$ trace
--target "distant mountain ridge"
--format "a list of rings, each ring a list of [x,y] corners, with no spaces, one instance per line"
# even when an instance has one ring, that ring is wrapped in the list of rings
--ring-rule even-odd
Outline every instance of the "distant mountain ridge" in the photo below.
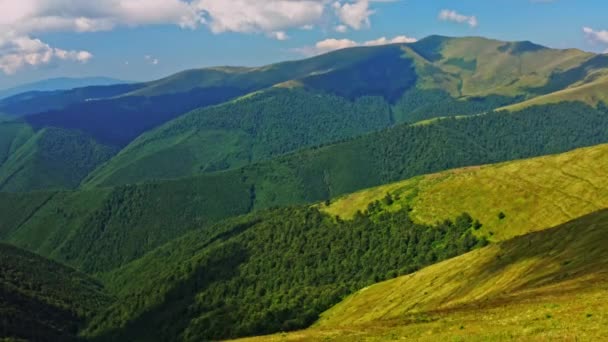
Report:
[[[41,92],[63,90],[67,90],[84,87],[132,83],[127,81],[106,77],[87,77],[77,78],[61,77],[59,78],[54,78],[38,81],[0,90],[0,100],[23,93],[30,92]]]
[[[261,67],[221,67],[187,70],[153,82],[79,88],[66,91],[31,93],[0,101],[0,113],[17,116],[36,133],[48,128],[57,129],[55,137],[78,135],[95,147],[92,151],[107,151],[87,160],[86,166],[69,180],[70,168],[84,163],[72,160],[53,160],[52,168],[57,171],[56,184],[45,184],[43,188],[73,188],[81,183],[109,186],[183,177],[234,169],[311,147],[328,145],[384,129],[440,117],[467,116],[488,113],[500,108],[525,108],[530,104],[558,103],[570,100],[584,102],[593,107],[601,104],[606,96],[603,92],[608,65],[606,57],[573,49],[563,50],[552,49],[529,42],[507,42],[477,37],[454,38],[439,36],[431,36],[414,43],[344,49],[308,59],[279,63]],[[21,178],[21,186],[0,187],[5,190],[18,191],[40,189],[26,179],[38,172],[22,165],[44,168],[48,160],[26,161],[36,155],[58,155],[47,149],[62,149],[65,139],[39,146],[42,140],[31,140],[29,147],[38,146],[40,154],[22,154],[13,166],[0,165],[0,184]],[[179,160],[169,163],[164,159],[178,156]],[[21,140],[10,146],[16,152]],[[593,89],[593,95],[585,97],[587,89]]]

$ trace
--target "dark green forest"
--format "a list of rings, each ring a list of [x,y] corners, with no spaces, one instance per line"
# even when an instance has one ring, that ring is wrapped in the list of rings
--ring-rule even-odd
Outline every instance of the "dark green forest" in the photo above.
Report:
[[[79,340],[78,333],[85,323],[89,319],[99,310],[109,305],[112,299],[104,290],[100,283],[74,270],[60,265],[30,253],[5,244],[0,244],[0,337],[20,340],[43,341],[74,341]]]
[[[488,242],[473,235],[473,219],[466,213],[454,221],[439,222],[434,226],[417,225],[410,220],[408,208],[386,213],[374,206],[351,221],[336,220],[314,208],[298,207],[271,210],[222,223],[209,229],[197,230],[103,277],[109,288],[117,293],[119,301],[91,323],[87,333],[98,337],[93,340],[170,341],[177,337],[189,341],[212,340],[304,328],[316,320],[318,315],[349,294],[368,285],[414,271],[422,267],[466,252]]]
[[[419,175],[458,167],[498,162],[567,151],[575,148],[608,142],[608,116],[604,110],[575,103],[535,107],[516,113],[497,113],[461,119],[447,118],[425,126],[400,126],[330,146],[310,149],[243,168],[176,180],[120,187],[83,190],[71,192],[58,192],[40,206],[30,206],[27,211],[15,212],[6,207],[7,218],[3,224],[4,240],[89,272],[106,272],[142,256],[147,252],[193,229],[204,227],[231,216],[245,214],[253,210],[323,201],[346,193]],[[38,194],[20,195],[0,194],[0,202],[10,202],[19,197],[26,202],[28,195],[37,198]]]

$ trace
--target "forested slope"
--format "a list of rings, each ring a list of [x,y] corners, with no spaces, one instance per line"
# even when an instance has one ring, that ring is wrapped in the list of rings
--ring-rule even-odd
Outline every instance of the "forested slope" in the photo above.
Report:
[[[339,341],[358,339],[377,341],[397,338],[430,341],[454,338],[472,340],[602,340],[608,337],[605,327],[607,305],[603,298],[608,288],[608,253],[604,246],[608,237],[608,212],[604,210],[547,230],[530,234],[484,248],[429,267],[413,274],[374,285],[356,293],[326,312],[313,328],[292,334],[245,339],[249,341],[300,341],[329,339]]]
[[[47,341],[77,341],[79,330],[87,320],[91,318],[97,311],[111,303],[111,297],[105,293],[101,284],[74,270],[60,265],[30,253],[5,244],[0,244],[0,338],[12,338],[18,340]]]

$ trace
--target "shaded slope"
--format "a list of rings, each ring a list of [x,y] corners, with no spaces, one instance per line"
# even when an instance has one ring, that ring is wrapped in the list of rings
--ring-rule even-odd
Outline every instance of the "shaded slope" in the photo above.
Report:
[[[439,339],[496,340],[541,340],[570,339],[601,340],[608,336],[604,327],[608,319],[604,314],[608,306],[602,299],[608,289],[608,253],[604,247],[608,238],[608,212],[604,210],[578,219],[555,228],[523,236],[478,250],[426,268],[413,274],[374,285],[357,292],[323,314],[313,328],[287,335],[245,339],[249,341],[285,341],[325,340],[348,341],[354,339],[377,341],[396,338],[435,341]]]
[[[373,97],[362,98],[351,102],[340,97],[297,89],[278,88],[258,93],[215,107],[195,111],[140,137],[90,177],[86,185],[110,185],[135,183],[151,179],[167,179],[244,166],[303,148],[331,143],[388,127],[392,124],[390,108],[381,98]]]
[[[21,85],[6,89],[0,90],[0,100],[4,98],[27,92],[40,91],[49,91],[66,90],[91,86],[99,86],[123,84],[127,82],[121,80],[104,77],[85,77],[83,78],[53,78]]]
[[[95,312],[109,304],[111,300],[99,283],[72,269],[60,265],[43,258],[8,245],[0,244],[0,338],[11,338],[38,341],[68,341],[77,340],[77,334],[79,329]]]
[[[187,71],[149,84],[130,95],[155,94],[159,92],[184,91],[196,86],[236,87],[253,91],[276,85],[277,89],[267,89],[217,107],[194,111],[142,136],[125,148],[123,152],[89,178],[90,185],[115,185],[139,182],[143,180],[183,177],[236,167],[315,145],[332,143],[340,139],[372,131],[397,123],[411,123],[432,118],[480,114],[539,95],[541,91],[529,91],[548,84],[555,73],[580,66],[595,55],[575,50],[555,50],[537,46],[529,42],[509,43],[480,38],[452,38],[435,36],[410,44],[402,44],[341,50],[305,60],[281,63],[260,68],[217,68]],[[165,163],[159,162],[178,154],[185,155],[183,159]],[[583,68],[578,74],[583,79],[594,70]],[[317,124],[336,131],[332,134],[318,128]],[[375,97],[373,103],[360,103],[371,96]],[[292,131],[305,132],[302,136],[292,136]],[[358,123],[357,129],[351,130],[352,122]],[[318,132],[313,140],[309,138],[311,132]],[[385,117],[390,106],[390,120]],[[267,149],[266,153],[259,153],[261,147]],[[357,112],[355,119],[348,112]],[[272,125],[272,135],[267,132]]]
[[[61,109],[73,104],[88,101],[110,98],[127,93],[142,87],[142,85],[136,84],[115,84],[117,85],[83,87],[69,90],[43,91],[36,91],[28,92],[9,97],[0,101],[0,111],[15,117],[25,116],[31,114]]]
[[[413,209],[412,217],[419,222],[431,223],[442,217],[454,217],[465,211],[485,222],[481,232],[492,235],[491,240],[504,240],[533,231],[556,225],[590,213],[608,207],[608,186],[603,180],[608,171],[608,144],[594,147],[581,149],[562,154],[500,164],[460,169],[420,177],[358,192],[334,200],[329,207],[324,207],[324,211],[347,219],[353,217],[357,211],[365,211],[370,203],[382,200],[388,192],[395,198],[396,208],[409,206]],[[499,212],[504,212],[507,216],[503,219],[498,219]]]
[[[155,341],[163,340],[184,341],[218,340],[222,338],[301,328],[313,322],[318,314],[347,294],[372,282],[417,268],[464,252],[484,243],[472,236],[472,219],[465,215],[456,221],[430,226],[415,225],[410,221],[406,210],[389,214],[378,212],[351,222],[337,222],[313,208],[297,207],[267,211],[247,217],[230,220],[212,228],[195,231],[103,277],[119,298],[118,302],[94,321],[89,332],[103,340]]]
[[[27,128],[20,128],[16,133],[20,139],[10,147],[11,152],[0,166],[0,191],[17,192],[44,189],[73,188],[79,185],[80,181],[100,164],[108,159],[116,152],[115,148],[102,145],[91,138],[79,132],[53,128],[46,128],[31,136],[31,129]],[[28,140],[23,139],[29,136]]]
[[[431,37],[416,43],[347,49],[304,60],[280,63],[257,68],[241,68],[221,67],[187,71],[156,81],[131,85],[82,88],[54,94],[32,94],[10,99],[9,105],[20,107],[21,113],[35,113],[24,118],[35,129],[56,128],[84,133],[98,143],[118,149],[128,146],[122,154],[90,178],[94,184],[114,185],[140,182],[145,180],[183,177],[237,167],[312,146],[326,144],[379,129],[395,123],[414,122],[437,117],[481,114],[563,87],[590,81],[606,69],[600,56],[573,50],[553,50],[525,42],[509,43],[480,38]],[[246,95],[249,107],[228,100],[263,90],[273,100],[262,104]],[[222,109],[199,110],[188,115],[188,119],[173,121],[189,111],[223,103]],[[178,153],[186,155],[184,159],[167,163],[162,162]],[[293,92],[309,94],[309,99],[294,100]],[[305,135],[293,137],[291,133],[309,127]],[[267,126],[278,124],[282,129],[271,131]],[[252,151],[249,147],[251,140],[259,143]],[[68,159],[63,173],[70,172]],[[374,98],[374,104],[365,103],[370,97]],[[183,126],[188,120],[195,128]],[[51,188],[66,184],[46,184]],[[345,128],[344,121],[354,124]],[[23,190],[39,189],[24,186]]]
[[[91,201],[97,201],[96,192],[107,194],[111,189],[67,193],[70,200],[60,196],[52,200],[26,222],[12,220],[16,225],[4,229],[15,232],[8,240],[39,252],[41,244],[30,242],[38,236],[68,231],[87,231],[82,239],[60,239],[44,249],[54,251],[51,255],[59,260],[93,271],[103,271],[115,268],[178,236],[191,229],[231,216],[271,207],[317,202],[362,189],[445,169],[523,158],[566,151],[574,148],[608,142],[608,118],[605,113],[580,104],[565,104],[531,109],[511,115],[500,113],[464,119],[448,119],[424,126],[401,126],[334,145],[308,150],[237,169],[178,180],[116,188],[116,199],[88,204],[84,200],[75,206],[66,201],[78,201],[79,196],[91,196]],[[76,214],[61,213],[57,209],[77,207],[83,212]],[[492,224],[501,208],[493,208],[491,214],[485,213]],[[93,257],[89,254],[89,250],[100,251]],[[64,242],[69,249],[59,248]],[[43,222],[57,222],[48,226]],[[91,222],[82,222],[84,217]]]

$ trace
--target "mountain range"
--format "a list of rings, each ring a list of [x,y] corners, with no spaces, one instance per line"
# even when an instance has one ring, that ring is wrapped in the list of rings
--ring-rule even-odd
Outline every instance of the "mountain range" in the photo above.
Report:
[[[253,340],[323,340],[460,337],[473,333],[480,338],[568,338],[572,332],[594,339],[605,338],[603,308],[593,300],[604,290],[607,256],[600,247],[606,236],[608,189],[603,180],[608,173],[608,56],[571,49],[552,49],[529,42],[506,42],[477,37],[461,38],[431,36],[416,42],[344,49],[307,59],[257,67],[219,67],[184,71],[156,81],[137,83],[96,84],[61,90],[27,92],[0,99],[0,237],[3,262],[1,303],[0,337],[31,340],[154,341],[218,340],[263,335]],[[493,327],[489,316],[503,323],[514,317],[512,327]],[[518,310],[538,311],[542,306],[547,313],[529,316],[516,315]],[[570,302],[578,294],[582,300],[576,305]]]

